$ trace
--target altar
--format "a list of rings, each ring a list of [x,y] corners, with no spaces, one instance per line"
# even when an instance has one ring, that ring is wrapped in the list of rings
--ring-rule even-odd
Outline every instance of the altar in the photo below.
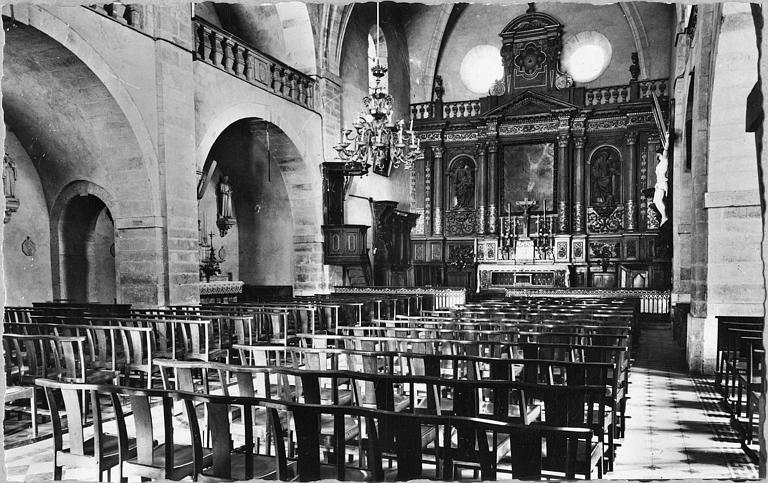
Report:
[[[664,143],[658,125],[668,114],[667,79],[640,79],[632,68],[626,85],[607,88],[580,86],[568,79],[555,57],[544,53],[561,51],[563,23],[533,10],[512,20],[501,33],[504,78],[488,96],[466,101],[443,101],[444,88],[436,89],[432,101],[412,105],[415,129],[425,155],[416,160],[411,179],[410,206],[419,215],[411,237],[411,254],[415,284],[462,285],[474,292],[514,289],[643,289],[666,290],[671,286],[671,247],[661,235],[659,213],[646,191],[656,185],[655,155]],[[599,100],[614,91],[622,93],[608,103]],[[531,50],[542,54],[524,57]],[[516,61],[525,57],[531,65]]]
[[[542,264],[518,264],[496,263],[484,263],[477,266],[477,292],[489,290],[497,290],[502,291],[509,288],[563,288],[570,287],[570,272],[567,264],[546,263]]]

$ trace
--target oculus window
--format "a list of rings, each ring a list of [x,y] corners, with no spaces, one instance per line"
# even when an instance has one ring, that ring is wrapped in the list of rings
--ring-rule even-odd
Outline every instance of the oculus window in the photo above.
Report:
[[[603,74],[610,62],[612,54],[612,48],[610,43],[604,35],[595,31],[586,31],[575,34],[564,43],[561,57],[564,70],[571,75],[574,81],[582,83],[591,82]]]
[[[492,45],[480,45],[471,49],[463,58],[460,68],[460,77],[465,87],[472,92],[476,94],[483,94],[487,95],[496,81],[503,78],[504,72],[500,52],[498,48]]]

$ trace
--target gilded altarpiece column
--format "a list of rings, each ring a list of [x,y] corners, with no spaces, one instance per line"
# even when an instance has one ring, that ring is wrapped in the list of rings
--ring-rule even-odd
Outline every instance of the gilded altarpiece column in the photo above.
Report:
[[[433,200],[434,204],[433,215],[433,235],[443,235],[443,200],[444,196],[443,191],[443,158],[444,148],[440,147],[433,148],[434,168],[433,185],[434,183]]]
[[[586,137],[582,134],[574,136],[574,195],[573,222],[572,231],[579,234],[584,233],[585,229],[584,180],[585,164],[584,153],[584,149],[586,141]]]
[[[660,140],[658,136],[652,136],[654,135],[648,137],[647,150],[644,150],[646,158],[647,170],[647,188],[651,188],[655,186],[656,181],[655,174],[655,166],[654,161],[657,150],[660,146]],[[659,229],[660,225],[660,219],[655,209],[650,206],[650,201],[646,205],[646,229]]]
[[[486,233],[487,213],[487,198],[486,193],[488,184],[487,183],[487,176],[488,172],[486,162],[485,143],[479,143],[476,147],[478,163],[478,184],[477,188],[478,196],[477,234],[482,235]]]
[[[568,148],[570,137],[569,133],[561,131],[558,135],[558,200],[558,232],[563,233],[568,233],[568,223],[569,215],[568,202],[570,187],[570,182],[568,156]]]
[[[488,215],[488,234],[497,234],[498,216],[498,212],[496,203],[499,198],[498,187],[498,171],[497,158],[498,146],[495,141],[488,143],[488,196],[489,200]]]
[[[627,161],[624,165],[625,170],[624,174],[625,186],[625,229],[628,231],[636,231],[636,190],[637,152],[636,148],[638,133],[635,131],[626,132],[625,141],[628,153],[628,157]]]

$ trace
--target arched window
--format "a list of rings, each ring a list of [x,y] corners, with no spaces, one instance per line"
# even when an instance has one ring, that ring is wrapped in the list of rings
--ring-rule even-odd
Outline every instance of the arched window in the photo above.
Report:
[[[383,67],[388,67],[388,51],[385,37],[380,27],[374,24],[369,31],[368,38],[368,65],[369,87],[369,92],[372,92],[376,84],[376,79],[373,75],[371,69],[378,63]],[[381,87],[384,93],[388,93],[388,74],[385,73],[381,80]]]

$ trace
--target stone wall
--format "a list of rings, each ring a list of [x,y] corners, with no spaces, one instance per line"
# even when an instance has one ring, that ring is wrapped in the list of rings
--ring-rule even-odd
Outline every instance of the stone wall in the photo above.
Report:
[[[52,299],[50,236],[48,212],[41,183],[35,167],[15,135],[6,128],[6,140],[5,151],[16,164],[17,174],[16,189],[17,197],[21,202],[18,210],[4,226],[5,233],[3,243],[7,305],[27,306],[36,301],[47,301]],[[33,255],[27,256],[22,251],[22,245],[28,237],[35,245],[36,249]]]

